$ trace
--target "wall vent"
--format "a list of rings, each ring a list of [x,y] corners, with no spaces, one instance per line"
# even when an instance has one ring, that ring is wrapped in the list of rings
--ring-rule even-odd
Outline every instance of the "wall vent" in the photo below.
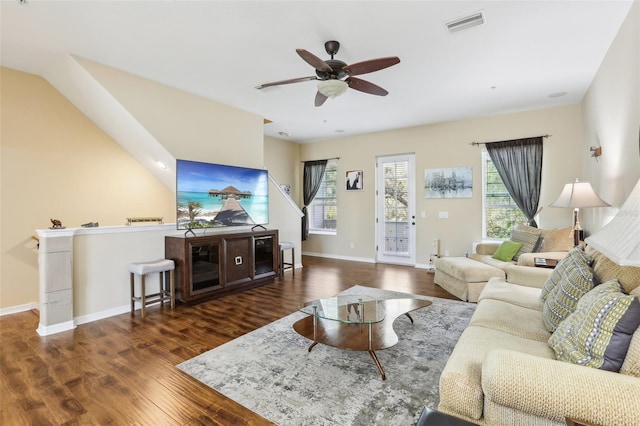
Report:
[[[486,22],[484,12],[481,11],[465,17],[448,22],[445,24],[447,28],[450,32],[455,32],[477,26],[482,25]]]

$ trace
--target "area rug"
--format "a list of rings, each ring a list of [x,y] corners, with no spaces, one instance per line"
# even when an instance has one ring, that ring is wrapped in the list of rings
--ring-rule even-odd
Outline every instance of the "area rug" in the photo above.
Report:
[[[296,425],[392,425],[405,426],[415,424],[424,405],[436,408],[439,400],[438,389],[439,376],[455,344],[475,309],[475,305],[469,303],[389,291],[355,285],[340,294],[367,294],[378,298],[413,297],[431,300],[433,305],[411,312],[414,324],[404,315],[397,318],[393,326],[400,340],[394,347],[376,352],[388,378],[383,381],[368,353],[343,350],[323,345],[316,345],[311,352],[307,351],[310,341],[294,332],[292,324],[306,315],[299,311],[180,364],[177,367],[210,387],[275,423],[283,426]]]

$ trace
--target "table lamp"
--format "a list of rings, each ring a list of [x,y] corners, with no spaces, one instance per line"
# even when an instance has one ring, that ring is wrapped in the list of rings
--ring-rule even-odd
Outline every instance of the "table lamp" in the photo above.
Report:
[[[565,185],[559,196],[549,207],[574,208],[573,220],[574,242],[574,246],[578,246],[580,241],[580,234],[581,228],[578,217],[580,208],[593,207],[605,207],[610,205],[599,198],[599,197],[588,182],[579,182],[576,178],[576,181]]]

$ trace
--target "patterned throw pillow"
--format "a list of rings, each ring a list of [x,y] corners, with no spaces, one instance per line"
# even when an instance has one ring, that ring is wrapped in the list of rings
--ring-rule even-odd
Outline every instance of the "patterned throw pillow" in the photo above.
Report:
[[[522,243],[522,246],[512,259],[517,261],[519,256],[524,253],[533,253],[538,243],[540,238],[540,234],[514,229],[511,233],[511,241]]]
[[[541,301],[544,302],[553,289],[560,283],[563,277],[567,274],[567,270],[573,268],[576,263],[581,263],[586,262],[589,267],[592,263],[592,258],[579,247],[576,247],[568,252],[567,256],[559,261],[556,267],[548,278],[543,287],[541,293]]]
[[[555,284],[548,292],[543,305],[542,318],[546,329],[550,332],[554,332],[560,323],[572,313],[576,309],[579,299],[594,287],[593,278],[593,273],[590,267],[591,260],[586,255],[580,248],[576,248],[569,253],[558,265],[547,281]]]
[[[610,371],[618,372],[624,361],[633,334],[640,325],[640,303],[637,297],[624,294],[618,281],[613,279],[594,288],[580,300],[576,309],[566,320],[562,322],[549,339],[549,346],[555,351],[558,360]]]

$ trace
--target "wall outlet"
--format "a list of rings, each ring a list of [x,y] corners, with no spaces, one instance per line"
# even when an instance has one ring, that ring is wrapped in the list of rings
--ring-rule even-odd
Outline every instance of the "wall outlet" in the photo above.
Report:
[[[449,250],[445,250],[444,252],[444,256],[447,257],[448,257],[450,253],[449,254]]]
[[[350,248],[353,249],[355,248],[355,246],[354,242],[350,242]]]

